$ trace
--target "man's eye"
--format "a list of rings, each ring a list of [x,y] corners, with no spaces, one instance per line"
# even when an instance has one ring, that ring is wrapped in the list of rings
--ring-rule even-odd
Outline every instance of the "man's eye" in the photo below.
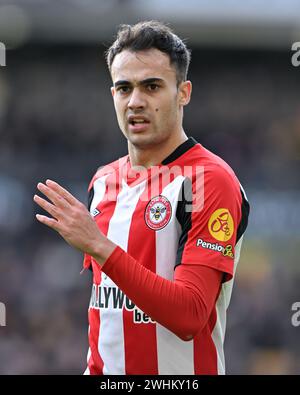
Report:
[[[154,83],[153,83],[151,84],[150,84],[147,86],[148,90],[153,91],[157,90],[159,87],[160,86]]]
[[[128,93],[129,91],[129,87],[127,86],[121,86],[117,88],[118,92],[123,93]]]

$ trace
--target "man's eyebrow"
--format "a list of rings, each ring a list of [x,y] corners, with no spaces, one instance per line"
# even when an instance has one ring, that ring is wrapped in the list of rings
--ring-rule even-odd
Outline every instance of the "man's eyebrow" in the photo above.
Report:
[[[148,78],[138,82],[137,85],[145,85],[157,82],[163,82],[163,79],[156,77],[151,77],[153,78]],[[127,80],[119,80],[114,83],[114,87],[122,86],[127,85],[133,85],[132,82],[131,82]]]
[[[130,85],[131,83],[129,81],[125,80],[118,80],[120,81],[116,81],[114,84],[114,87],[126,85]]]
[[[163,82],[163,79],[156,77],[152,78],[148,78],[139,82],[138,84],[144,85],[153,83],[158,82]]]

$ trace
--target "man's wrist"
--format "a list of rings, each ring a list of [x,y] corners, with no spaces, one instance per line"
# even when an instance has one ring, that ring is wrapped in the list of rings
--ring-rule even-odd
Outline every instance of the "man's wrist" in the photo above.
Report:
[[[112,253],[115,249],[117,245],[105,237],[101,242],[97,243],[97,245],[93,254],[91,254],[92,256],[97,262],[101,266],[102,266]]]

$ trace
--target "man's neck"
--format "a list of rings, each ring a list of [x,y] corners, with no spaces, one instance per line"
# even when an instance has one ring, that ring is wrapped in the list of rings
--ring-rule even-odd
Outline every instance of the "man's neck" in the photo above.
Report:
[[[180,145],[185,142],[188,138],[183,130],[182,130],[179,136],[172,136],[172,138],[168,140],[163,144],[157,145],[158,146],[142,149],[129,143],[128,142],[128,147],[130,162],[132,167],[135,168],[141,167],[148,168],[159,164],[167,157]]]

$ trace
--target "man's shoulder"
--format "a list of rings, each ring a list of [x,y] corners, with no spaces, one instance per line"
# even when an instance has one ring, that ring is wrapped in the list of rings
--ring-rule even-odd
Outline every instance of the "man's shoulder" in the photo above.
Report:
[[[220,176],[224,175],[225,176],[226,175],[232,178],[236,178],[235,172],[234,171],[230,165],[222,158],[208,149],[204,148],[205,152],[205,162],[207,169],[207,171],[211,171]]]
[[[126,155],[114,161],[102,166],[98,167],[90,183],[89,188],[90,189],[93,185],[96,180],[102,177],[118,172],[120,168],[124,166],[126,163],[128,159],[128,155]]]
[[[126,164],[128,160],[128,155],[126,155],[116,160],[105,165],[99,167],[96,172],[95,175],[97,178],[107,174],[109,174],[118,170]]]
[[[185,166],[192,166],[194,172],[204,172],[205,178],[208,177],[221,178],[223,177],[232,179],[237,180],[237,177],[234,171],[231,167],[225,160],[202,145],[198,142],[180,161],[180,165],[184,167]]]

